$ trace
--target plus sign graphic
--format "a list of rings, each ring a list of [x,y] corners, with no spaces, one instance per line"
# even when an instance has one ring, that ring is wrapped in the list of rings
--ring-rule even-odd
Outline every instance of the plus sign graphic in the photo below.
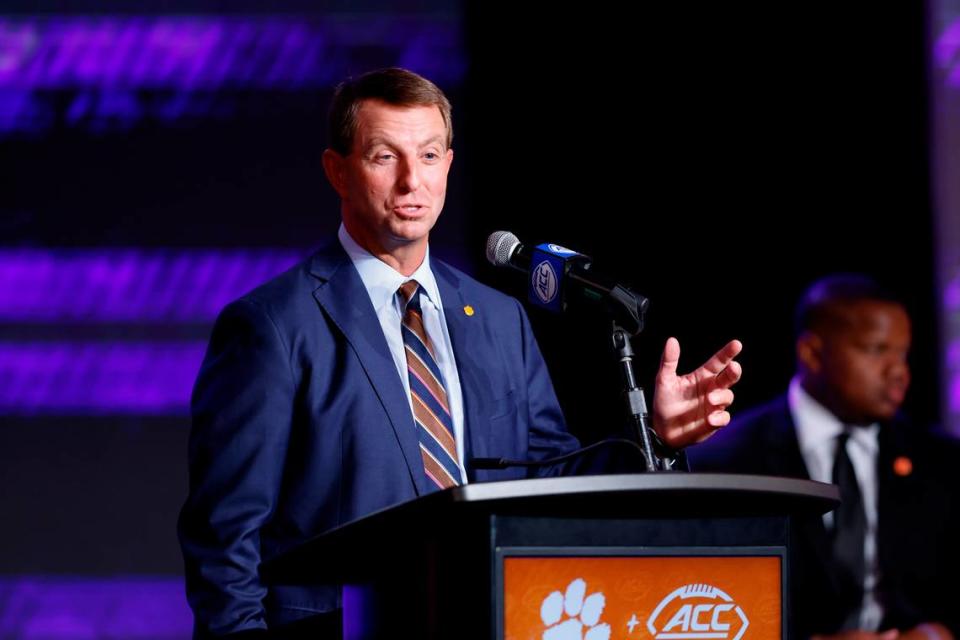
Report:
[[[628,634],[632,634],[635,626],[639,624],[639,621],[634,613],[631,618],[627,623],[628,629]]]

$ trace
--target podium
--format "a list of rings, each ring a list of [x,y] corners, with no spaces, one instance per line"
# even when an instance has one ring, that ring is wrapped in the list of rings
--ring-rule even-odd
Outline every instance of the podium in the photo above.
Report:
[[[834,508],[840,499],[834,485],[787,478],[725,474],[663,473],[566,477],[471,484],[442,491],[371,514],[319,536],[263,565],[262,574],[268,584],[342,583],[344,640],[376,638],[513,639],[696,639],[787,638],[788,603],[787,592],[793,526],[801,519],[815,517]]]

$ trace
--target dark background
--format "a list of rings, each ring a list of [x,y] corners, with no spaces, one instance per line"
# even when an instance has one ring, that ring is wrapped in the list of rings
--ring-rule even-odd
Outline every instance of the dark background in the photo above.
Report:
[[[363,12],[449,13],[461,26],[468,69],[461,81],[444,84],[455,106],[456,148],[447,207],[433,237],[433,251],[486,282],[518,297],[525,295],[520,275],[495,270],[482,262],[485,237],[494,230],[510,229],[526,243],[555,242],[594,256],[596,266],[652,299],[647,331],[635,341],[640,377],[649,392],[665,338],[676,335],[682,344],[681,371],[689,371],[734,336],[745,343],[735,411],[765,401],[784,389],[792,372],[792,305],[815,277],[839,270],[871,273],[903,296],[915,317],[914,381],[907,408],[925,422],[937,422],[939,402],[937,317],[929,182],[924,3],[862,8],[832,4],[654,4],[623,8],[612,2],[534,10],[503,2],[471,2],[458,9],[425,2],[399,8],[373,2]],[[0,139],[0,243],[6,247],[285,247],[306,252],[338,226],[337,204],[318,161],[325,145],[324,116],[331,88],[223,94],[245,105],[233,118],[188,118],[172,124],[143,121],[123,133],[98,133],[60,123],[43,134]],[[0,573],[177,574],[181,566],[173,525],[186,491],[187,416],[0,416],[0,482],[3,486]],[[597,439],[621,424],[620,383],[605,321],[591,315],[550,316],[532,309],[531,316],[571,426],[585,441]],[[262,11],[259,3],[138,2],[142,12]],[[271,10],[296,13],[357,11],[353,6],[286,1]],[[51,12],[130,11],[129,3],[110,5],[51,4]],[[357,73],[388,62],[375,51],[355,64]],[[7,13],[35,12],[34,4],[13,2]]]
[[[596,268],[614,274],[651,299],[648,330],[635,342],[644,379],[650,385],[666,336],[678,336],[682,346],[681,370],[690,370],[733,336],[743,341],[744,378],[737,390],[736,408],[748,407],[781,392],[793,372],[791,324],[794,301],[811,280],[836,270],[872,273],[903,296],[915,316],[914,383],[907,408],[926,421],[936,420],[938,404],[936,321],[927,150],[923,8],[777,7],[748,3],[739,7],[674,5],[640,9],[639,16],[622,11],[554,13],[547,22],[542,15],[518,15],[494,28],[497,12],[468,11],[473,59],[465,136],[482,134],[468,159],[470,246],[476,259],[485,233],[497,228],[511,229],[523,240],[556,242],[594,256]],[[571,423],[586,432],[603,427],[592,423],[599,403],[601,421],[614,421],[618,371],[607,347],[607,328],[599,321],[549,318],[533,312],[537,330]],[[479,274],[504,289],[524,296],[521,282],[483,267]]]

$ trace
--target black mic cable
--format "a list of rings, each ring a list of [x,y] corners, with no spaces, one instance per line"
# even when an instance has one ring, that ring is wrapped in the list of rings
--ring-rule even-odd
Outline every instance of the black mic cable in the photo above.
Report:
[[[577,457],[604,446],[611,445],[625,445],[630,447],[638,453],[646,463],[646,456],[642,447],[635,441],[624,438],[610,438],[599,441],[587,446],[562,455],[541,460],[513,460],[500,457],[493,457],[471,458],[468,465],[474,469],[503,469],[511,467],[537,467],[558,464]]]

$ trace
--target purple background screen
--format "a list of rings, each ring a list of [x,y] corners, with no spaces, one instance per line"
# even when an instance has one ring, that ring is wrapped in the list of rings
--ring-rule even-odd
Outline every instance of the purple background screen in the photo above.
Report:
[[[915,317],[914,382],[906,408],[923,423],[960,423],[960,197],[955,177],[960,166],[960,7],[955,0],[866,9],[763,4],[623,7],[615,3],[525,8],[502,2],[318,3],[306,0],[253,1],[159,0],[44,3],[10,0],[0,8],[0,487],[0,638],[187,638],[192,624],[184,595],[174,520],[185,496],[189,395],[214,318],[223,305],[298,261],[338,227],[337,202],[320,169],[327,103],[337,80],[387,64],[407,66],[434,79],[453,99],[456,151],[445,211],[431,239],[433,252],[509,294],[524,297],[523,281],[482,263],[483,241],[492,230],[510,229],[525,242],[556,242],[594,256],[596,266],[652,299],[647,331],[635,343],[640,380],[650,389],[664,339],[677,335],[683,347],[681,369],[702,361],[732,336],[746,344],[735,409],[742,410],[779,394],[792,374],[792,306],[811,279],[839,269],[870,272],[903,296]],[[580,312],[556,318],[531,309],[531,318],[571,427],[587,443],[620,429],[619,376],[604,320]]]

